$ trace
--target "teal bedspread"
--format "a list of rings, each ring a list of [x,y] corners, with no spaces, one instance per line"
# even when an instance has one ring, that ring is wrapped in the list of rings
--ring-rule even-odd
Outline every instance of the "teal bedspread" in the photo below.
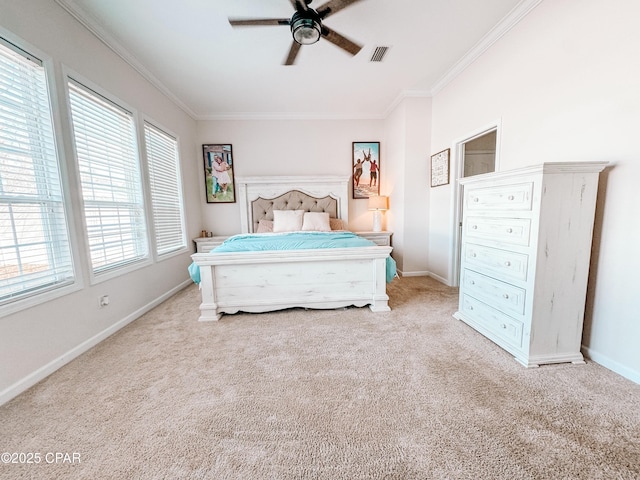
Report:
[[[214,252],[233,252],[287,250],[308,249],[343,248],[370,246],[377,246],[374,242],[359,236],[351,232],[338,231],[334,232],[294,232],[267,234],[242,234],[231,237],[211,251]],[[386,260],[386,280],[388,284],[396,276],[396,263],[392,257],[388,256]],[[189,273],[194,283],[200,283],[200,274],[198,265],[192,263],[189,267]]]

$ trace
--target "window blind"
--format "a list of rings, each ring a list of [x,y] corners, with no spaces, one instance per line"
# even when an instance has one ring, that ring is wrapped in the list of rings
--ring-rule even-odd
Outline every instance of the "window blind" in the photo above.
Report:
[[[72,283],[74,279],[72,260],[57,157],[54,138],[46,75],[40,61],[0,38],[0,304],[4,304]]]
[[[148,256],[148,246],[140,172],[138,161],[134,119],[131,113],[70,78],[68,83],[74,138],[84,206],[84,212],[90,256],[93,272],[98,274],[142,260]]]
[[[144,129],[147,160],[150,181],[150,185],[157,254],[163,255],[186,247],[182,202],[180,173],[177,141],[172,137],[154,126],[145,122]]]

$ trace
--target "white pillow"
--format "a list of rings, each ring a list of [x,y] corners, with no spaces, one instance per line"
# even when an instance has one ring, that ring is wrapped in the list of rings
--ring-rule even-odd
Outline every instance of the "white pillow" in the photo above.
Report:
[[[330,231],[329,213],[321,212],[306,212],[303,217],[302,231]]]
[[[300,231],[302,228],[304,210],[273,210],[274,217],[273,224],[273,232],[281,232]]]

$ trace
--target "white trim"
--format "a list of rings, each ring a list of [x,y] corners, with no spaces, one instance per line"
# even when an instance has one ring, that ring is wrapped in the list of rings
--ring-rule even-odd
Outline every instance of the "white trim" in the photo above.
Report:
[[[198,115],[194,117],[197,120],[207,121],[226,120],[384,120],[388,114],[340,113],[309,113],[301,112],[297,113],[285,112],[239,112],[237,113],[226,113]]]
[[[139,116],[139,120],[137,132],[141,164],[141,174],[143,181],[145,204],[150,207],[144,211],[147,219],[147,226],[149,233],[150,253],[155,263],[171,257],[190,251],[184,203],[184,189],[182,160],[180,139],[172,130],[164,127],[161,122],[156,122],[150,117],[141,113]],[[182,219],[182,229],[184,244],[182,248],[161,254],[158,254],[156,230],[154,215],[153,194],[151,186],[150,167],[146,138],[146,124],[174,139],[176,143],[177,155],[179,201]]]
[[[141,128],[139,123],[143,115],[137,109],[106,90],[88,78],[63,64],[62,68],[64,97],[68,124],[71,129],[70,142],[72,155],[68,157],[72,161],[75,174],[75,191],[79,192],[77,200],[79,219],[82,230],[82,236],[84,256],[87,267],[89,285],[95,285],[145,267],[153,263],[153,255],[151,251],[150,234],[151,236],[149,212],[150,206],[147,202],[148,179],[143,164],[140,142]],[[73,82],[85,89],[100,96],[108,102],[112,103],[116,107],[129,113],[133,121],[136,159],[138,163],[142,193],[147,240],[146,244],[148,252],[146,256],[121,265],[107,269],[101,272],[94,272],[87,232],[88,231],[84,201],[82,194],[82,183],[76,143],[73,133],[73,118],[70,95],[69,82]],[[188,249],[188,240],[184,246]]]
[[[427,91],[415,91],[405,90],[398,95],[385,111],[384,118],[388,117],[402,101],[408,98],[431,98],[432,94]]]
[[[542,2],[542,0],[523,0],[515,7],[472,48],[459,60],[455,63],[453,67],[432,86],[430,94],[434,95],[444,88],[464,71],[468,67],[485,52],[521,21],[526,15]]]
[[[495,172],[499,170],[501,145],[502,127],[502,119],[500,118],[482,127],[477,129],[454,141],[451,150],[453,153],[453,158],[450,163],[451,167],[451,182],[454,186],[451,190],[451,208],[450,215],[451,221],[450,228],[452,241],[451,254],[448,275],[449,281],[445,282],[448,285],[456,287],[459,285],[460,233],[459,225],[462,219],[462,190],[459,182],[463,168],[464,156],[464,144],[490,132],[496,130]]]
[[[14,398],[76,358],[141,316],[157,306],[178,292],[192,284],[191,280],[187,280],[167,292],[144,306],[133,312],[126,317],[85,341],[8,387],[0,393],[0,406]]]
[[[398,275],[401,277],[413,277],[426,276],[430,276],[430,272],[426,271],[405,271],[397,270]]]
[[[583,345],[581,350],[583,355],[599,365],[624,377],[637,384],[640,384],[640,371],[632,369],[618,362],[613,360],[609,357],[591,349]]]

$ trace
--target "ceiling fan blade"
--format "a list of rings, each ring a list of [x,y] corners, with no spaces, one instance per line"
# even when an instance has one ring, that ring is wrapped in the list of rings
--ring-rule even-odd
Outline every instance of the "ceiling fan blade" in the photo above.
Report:
[[[323,25],[322,28],[322,36],[327,40],[351,54],[355,55],[361,50],[362,46],[350,40],[342,35],[327,27]]]
[[[330,0],[316,9],[316,10],[322,20],[323,19],[361,0]]]
[[[295,41],[293,41],[291,47],[284,65],[293,65],[300,49],[301,45]]]
[[[259,26],[290,25],[290,19],[229,19],[229,23],[234,27],[243,26]]]

